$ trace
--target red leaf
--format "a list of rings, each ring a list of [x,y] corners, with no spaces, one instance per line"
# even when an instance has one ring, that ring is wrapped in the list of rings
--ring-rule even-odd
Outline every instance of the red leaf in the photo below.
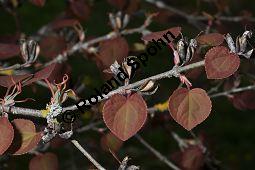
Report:
[[[63,53],[67,48],[67,46],[64,38],[63,37],[55,36],[49,36],[45,37],[41,40],[40,45],[41,51],[41,55],[46,57],[53,58],[57,56],[59,54]]]
[[[34,74],[33,78],[25,82],[24,85],[27,85],[40,80],[49,78],[53,71],[56,65],[56,63],[49,65],[44,68],[43,69],[39,71]]]
[[[75,19],[60,19],[55,21],[51,24],[51,28],[53,29],[57,29],[67,27],[72,27],[80,23],[79,22],[79,21]]]
[[[7,118],[5,117],[0,117],[0,155],[1,155],[8,149],[12,142],[14,137],[14,130],[11,124]]]
[[[197,38],[198,43],[202,45],[217,46],[221,45],[224,41],[224,36],[222,34],[216,33],[209,33],[211,34],[202,35]]]
[[[169,29],[157,32],[154,32],[146,35],[142,37],[142,40],[145,41],[152,41],[152,39],[155,39],[156,40],[163,37],[163,35],[167,33],[169,31],[176,37],[174,38],[178,37],[178,36],[181,32],[181,27],[172,27],[174,28],[169,28]],[[171,41],[173,40],[171,39],[170,39]],[[168,37],[170,37],[169,35]]]
[[[209,115],[210,114],[212,105],[211,106],[211,101],[207,94],[203,89],[197,88],[190,90],[189,90],[185,88],[182,88],[175,90],[169,99],[169,110],[170,114],[174,120],[186,129],[189,130],[193,129],[196,126],[204,121]]]
[[[39,7],[43,7],[45,4],[45,0],[30,0],[31,3]]]
[[[19,45],[11,44],[4,44],[0,43],[0,60],[2,60],[7,59],[12,57],[17,56],[19,55],[20,51]]]
[[[117,94],[111,97],[105,104],[103,108],[103,117],[104,121],[113,134],[123,141],[125,141],[137,133],[141,128],[145,122],[147,117],[147,106],[144,100],[141,95],[140,95],[136,93],[132,95],[127,97],[123,96],[124,95]]]
[[[205,60],[205,68],[208,80],[209,79],[220,79],[228,77],[235,73],[238,68],[239,68],[240,62],[238,55],[230,53],[228,49],[226,47],[220,46],[219,47],[215,47],[211,49],[206,53]]]
[[[41,154],[36,156],[32,158],[29,164],[29,170],[58,170],[59,168],[58,159],[56,155],[52,153],[44,153],[46,154]]]
[[[110,65],[114,63],[115,59],[116,60],[120,63],[122,62],[124,58],[128,56],[129,48],[127,41],[122,37],[118,37],[113,39],[105,41],[100,44],[100,49],[98,59],[100,63],[98,64],[100,65],[104,68],[103,69],[110,67]]]
[[[32,121],[23,119],[16,119],[12,121],[12,122],[14,129],[14,138],[13,142],[8,151],[13,154],[15,155],[19,155],[24,154],[28,152],[34,148],[39,142],[41,139],[41,132],[37,133],[35,127],[34,123]]]
[[[125,0],[107,0],[108,2],[109,3],[114,6],[121,10],[121,8],[122,10],[125,5],[126,5],[127,1]]]
[[[200,170],[204,164],[204,155],[201,149],[197,146],[192,146],[184,150],[182,156],[181,161],[181,165],[183,169],[188,170]]]
[[[82,20],[87,20],[90,14],[90,9],[86,2],[83,0],[72,0],[70,4],[70,8],[72,12],[73,12],[75,16]]]
[[[250,91],[245,91],[234,95],[234,98],[232,99],[234,107],[240,110],[255,110],[255,91],[253,90],[248,90]]]
[[[101,138],[101,146],[103,149],[104,150],[108,152],[109,150],[109,149],[114,152],[117,152],[119,150],[123,143],[123,141],[119,140],[115,135],[110,132],[111,133],[108,133]]]
[[[4,76],[0,76],[0,86],[7,87],[7,88],[12,86],[19,82],[22,82],[24,80],[32,77],[32,74],[26,74],[24,75],[16,75]]]

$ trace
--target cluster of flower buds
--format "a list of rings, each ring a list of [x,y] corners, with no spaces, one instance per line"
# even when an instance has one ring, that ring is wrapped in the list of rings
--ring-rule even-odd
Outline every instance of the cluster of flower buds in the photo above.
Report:
[[[33,40],[29,40],[21,39],[20,42],[20,49],[23,60],[25,61],[24,66],[28,67],[29,66],[36,61],[37,58],[39,54],[40,50],[40,48],[37,42]]]
[[[42,138],[45,143],[46,143],[56,136],[57,134],[62,138],[63,138],[67,139],[71,137],[73,133],[72,129],[67,131],[64,129],[63,128],[62,123],[58,121],[58,117],[62,114],[63,111],[62,104],[63,103],[67,100],[68,96],[69,91],[70,92],[74,95],[76,94],[71,90],[70,89],[66,90],[66,84],[68,80],[68,76],[66,74],[63,78],[63,81],[60,83],[55,83],[56,87],[56,88],[55,92],[49,83],[50,82],[47,82],[50,89],[52,93],[52,96],[50,104],[46,107],[48,111],[46,118],[47,120],[47,126],[44,130],[44,134]]]
[[[250,58],[253,52],[253,49],[252,49],[248,51],[247,50],[248,38],[251,38],[252,36],[252,32],[250,31],[245,31],[242,36],[237,36],[236,41],[236,43],[234,43],[234,41],[232,37],[229,33],[227,34],[226,34],[225,38],[231,53],[236,53],[234,54],[240,55],[248,59]]]
[[[118,12],[115,14],[110,13],[109,16],[109,18],[111,26],[114,30],[118,30],[123,29],[126,27],[129,22],[130,18],[128,14],[122,14],[122,12],[118,11],[120,12]]]
[[[183,64],[180,65],[183,65],[192,60],[193,56],[194,56],[195,50],[197,46],[197,42],[195,39],[191,39],[188,43],[188,40],[185,38],[180,39],[177,43],[177,47],[176,45],[178,56],[180,56],[176,58],[175,61],[175,65],[177,65],[181,62]],[[181,61],[179,60],[181,59]]]
[[[65,38],[66,42],[67,42],[72,45],[77,44],[75,43],[81,42],[85,39],[85,35],[82,25],[78,22],[71,27],[67,27],[60,29],[59,34],[63,37]]]

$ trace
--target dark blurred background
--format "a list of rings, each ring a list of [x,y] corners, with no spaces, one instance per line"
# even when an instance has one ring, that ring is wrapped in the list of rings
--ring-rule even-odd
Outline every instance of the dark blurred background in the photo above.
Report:
[[[241,111],[235,108],[230,100],[226,96],[213,99],[213,108],[210,116],[201,124],[196,127],[193,132],[204,139],[212,155],[220,162],[219,166],[223,169],[239,170],[254,169],[255,151],[254,147],[255,139],[254,133],[255,129],[255,115],[253,110],[245,110]],[[43,7],[39,7],[27,1],[23,2],[14,10],[19,19],[15,21],[14,17],[2,7],[0,9],[0,37],[1,41],[8,35],[14,35],[19,31],[29,36],[36,35],[38,29],[52,21],[64,12],[69,10],[67,1],[63,0],[47,0]],[[168,110],[164,112],[156,112],[153,118],[149,118],[144,128],[139,131],[139,134],[149,143],[170,160],[174,160],[174,154],[179,150],[178,145],[171,135],[172,131],[176,132],[181,138],[193,138],[188,132],[171,119]],[[151,4],[144,1],[134,0],[133,5],[129,10],[131,18],[127,28],[133,28],[142,25],[145,18],[144,14],[151,12],[160,12],[159,16],[155,18],[149,28],[152,31],[160,31],[171,27],[178,26],[182,27],[182,34],[190,38],[195,37],[204,30],[207,22],[203,20],[201,30],[195,27],[185,19],[167,10],[160,9]],[[213,15],[217,14],[224,16],[253,16],[255,9],[255,0],[249,0],[181,0],[177,1],[173,0],[168,0],[164,2],[168,5],[190,14],[197,15],[202,15],[203,12]],[[93,88],[101,86],[105,80],[101,71],[97,66],[95,61],[84,54],[76,53],[70,57],[66,63],[71,66],[72,85],[73,87],[78,80],[85,84],[85,89],[81,96],[86,97],[94,93]],[[119,8],[116,2],[110,3],[105,0],[86,1],[89,6],[89,15],[80,21],[86,33],[86,40],[107,34],[111,31],[108,19],[108,13],[113,12],[117,12]],[[128,155],[132,158],[131,163],[141,166],[141,169],[169,169],[166,165],[160,161],[134,137],[124,143],[118,151],[118,157],[121,159]],[[98,161],[108,169],[116,169],[118,163],[109,152],[103,150],[99,141],[103,135],[92,130],[78,135],[79,140]],[[89,169],[90,163],[80,152],[70,144],[66,144],[59,147],[51,147],[50,151],[55,152],[59,159],[60,169]],[[144,68],[137,74],[135,79],[141,79],[170,69],[173,65],[172,55],[169,49],[166,48],[153,57],[149,58],[148,66]],[[160,80],[160,90],[155,94],[146,98],[149,107],[157,103],[161,103],[167,100],[172,93],[179,85],[179,80],[175,78]],[[245,28],[254,30],[254,22],[243,21],[239,22],[234,22],[222,21],[212,26],[212,32],[216,32],[225,33],[229,32],[234,36],[242,34]],[[50,91],[45,88],[40,88],[35,91],[30,87],[26,87],[20,98],[27,97],[32,97],[37,100],[36,104],[32,103],[21,104],[18,106],[35,107],[38,109],[43,109],[49,100]],[[13,165],[13,169],[28,169],[28,165],[32,155],[25,155],[21,156],[14,156],[9,160]],[[194,86],[203,88],[208,91],[212,85],[216,85],[214,81],[206,80],[206,76],[203,72],[201,75],[191,80]],[[142,43],[141,34],[125,35],[131,49],[133,44],[137,42]],[[92,118],[89,112],[81,117],[81,121],[85,124]],[[50,60],[41,55],[40,58],[43,62]],[[1,94],[3,95],[5,91],[1,88]],[[65,66],[63,70],[68,69]],[[101,127],[105,127],[102,123]]]

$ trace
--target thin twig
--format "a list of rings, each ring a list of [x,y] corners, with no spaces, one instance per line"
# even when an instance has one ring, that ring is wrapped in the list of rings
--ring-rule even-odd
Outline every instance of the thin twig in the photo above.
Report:
[[[199,16],[194,15],[186,13],[179,9],[178,9],[166,4],[163,2],[159,0],[145,0],[145,1],[154,5],[159,8],[168,10],[169,11],[181,17],[186,19],[190,22],[199,21],[208,21],[208,17],[199,15]],[[222,21],[233,22],[242,22],[240,21],[246,20],[251,22],[255,22],[255,18],[251,17],[239,16],[215,16],[215,18]]]
[[[149,80],[158,80],[166,78],[169,78],[182,72],[192,69],[203,66],[204,64],[204,60],[186,66],[177,68],[175,67],[168,71],[149,77],[136,82],[125,86],[122,86],[117,89],[110,92],[106,95],[102,95],[105,97],[102,99],[98,99],[98,102],[105,100],[109,98],[115,94],[123,93],[123,91],[135,88],[143,84]],[[4,107],[4,111],[8,112],[9,113],[25,115],[38,117],[42,117],[41,112],[40,110],[24,108],[12,106],[10,107]],[[73,110],[73,111],[78,109],[76,105],[71,105],[73,106],[70,106],[63,108],[63,111],[69,110]],[[2,107],[0,107],[0,111],[2,111]],[[80,105],[84,102],[80,102],[80,104],[78,105]]]
[[[223,92],[217,93],[210,95],[210,98],[214,98],[222,96],[226,96],[233,93],[236,93],[244,91],[251,90],[255,89],[255,85],[249,85],[251,86],[244,87],[236,88]]]
[[[89,47],[100,42],[115,38],[121,35],[127,35],[137,33],[141,33],[145,31],[149,31],[146,28],[149,26],[152,21],[152,19],[155,15],[156,14],[152,14],[148,16],[144,22],[144,24],[137,28],[127,29],[125,29],[120,32],[111,32],[107,34],[85,42],[80,42],[76,44],[69,50],[64,54],[60,54],[52,60],[45,64],[45,66],[49,65],[53,63],[60,62],[67,60],[67,55],[71,55],[80,50],[88,50]]]
[[[83,153],[83,155],[87,157],[95,166],[96,167],[100,170],[104,170],[106,169],[102,167],[89,153],[80,145],[78,141],[74,140],[70,141],[73,143],[75,147]]]
[[[176,166],[176,165],[171,162],[164,156],[154,148],[141,137],[140,135],[136,134],[135,136],[138,140],[141,143],[148,149],[161,161],[168,165],[168,166],[174,170],[179,170],[181,169]]]
[[[125,91],[127,90],[136,88],[148,81],[150,80],[154,80],[154,81],[166,78],[169,78],[173,76],[177,75],[182,72],[195,68],[199,67],[204,66],[204,60],[197,62],[183,67],[179,67],[179,68],[174,67],[170,70],[153,76],[146,78],[131,84],[124,86],[122,86],[117,89],[110,92],[106,95],[103,95],[104,98],[102,98],[98,99],[98,102],[102,101],[109,98],[115,94],[121,94]],[[74,106],[71,106],[64,108],[64,112],[66,110],[77,110],[77,106],[76,105],[72,105]],[[79,104],[81,107],[84,103],[85,102],[80,102]],[[85,105],[89,105],[91,104],[87,104]]]

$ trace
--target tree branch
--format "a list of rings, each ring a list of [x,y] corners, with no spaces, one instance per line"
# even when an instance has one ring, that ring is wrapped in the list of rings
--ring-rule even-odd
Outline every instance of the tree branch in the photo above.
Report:
[[[142,144],[148,149],[161,161],[168,165],[168,166],[174,170],[180,170],[180,168],[179,168],[171,162],[164,156],[149,144],[139,135],[137,133],[135,136],[140,143]]]
[[[214,98],[222,96],[226,96],[233,93],[236,93],[244,91],[249,90],[255,89],[255,85],[249,85],[251,86],[244,87],[236,88],[223,92],[217,93],[210,95],[210,98]]]
[[[147,2],[154,5],[159,8],[168,10],[169,11],[185,19],[191,23],[195,26],[194,23],[198,21],[208,21],[208,17],[204,16],[198,16],[186,13],[181,10],[178,9],[168,5],[161,1],[157,0],[144,0]],[[245,20],[247,20],[251,22],[255,22],[255,18],[251,17],[239,16],[215,16],[215,18],[222,21],[235,22],[239,22]]]
[[[87,157],[95,166],[97,168],[100,170],[104,170],[106,169],[102,167],[89,153],[80,145],[78,141],[74,140],[71,141],[76,148],[83,153],[83,155]]]

